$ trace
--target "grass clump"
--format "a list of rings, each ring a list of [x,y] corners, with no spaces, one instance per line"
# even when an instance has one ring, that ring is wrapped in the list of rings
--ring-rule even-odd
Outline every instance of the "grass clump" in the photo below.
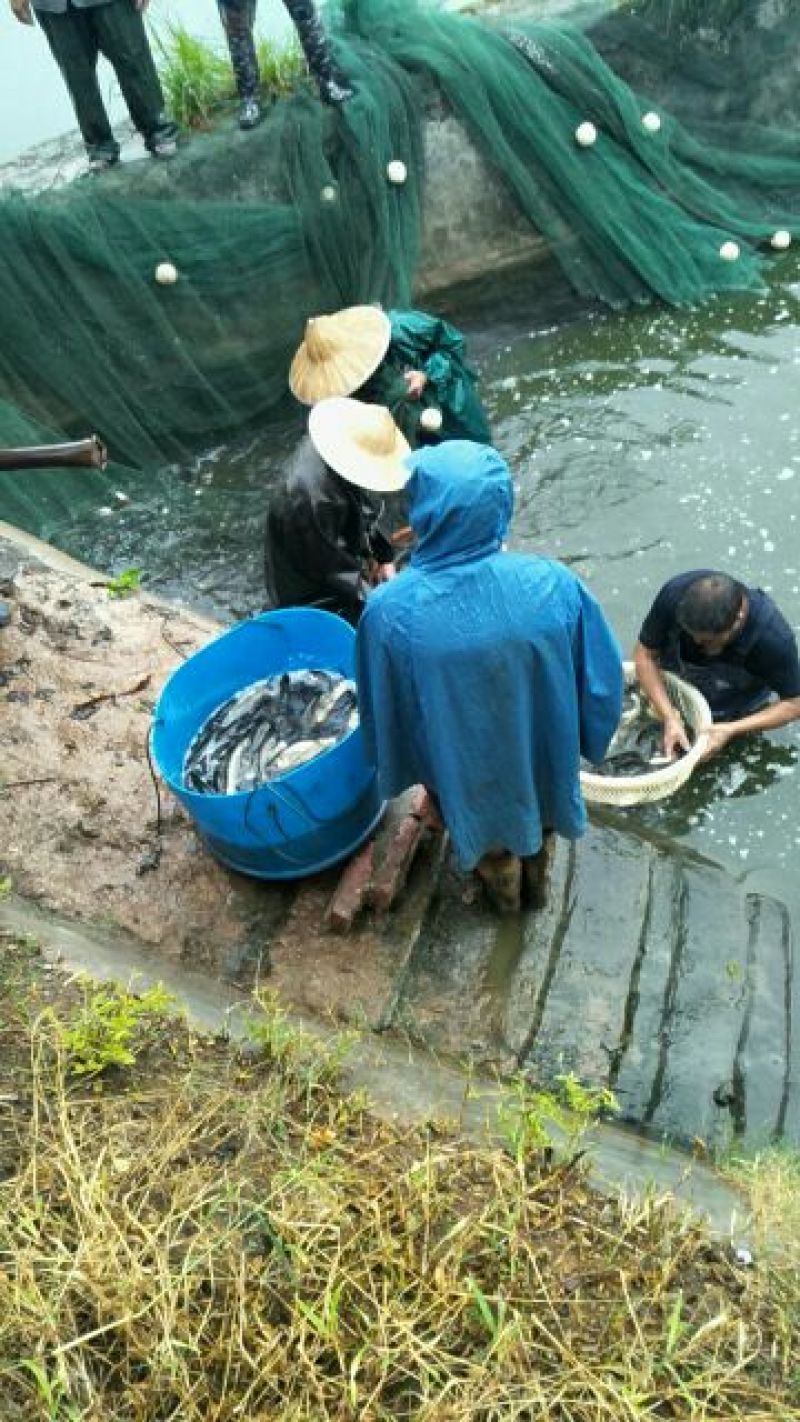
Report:
[[[168,111],[181,128],[189,130],[207,126],[217,111],[236,96],[236,88],[230,61],[223,44],[218,47],[198,38],[179,25],[168,24],[152,33],[159,73]],[[278,45],[261,38],[256,44],[261,76],[261,94],[263,98],[275,98],[289,93],[305,75],[305,67],[298,47],[294,44]]]
[[[95,1076],[110,1069],[132,1066],[151,1035],[163,1027],[165,1017],[174,1006],[173,1000],[159,985],[136,994],[115,986],[100,986],[88,983],[83,988],[82,1002],[66,1023],[55,1017],[59,1041],[64,1052],[67,1072],[74,1076]]]
[[[731,1156],[723,1167],[725,1175],[746,1194],[753,1225],[753,1237],[757,1247],[775,1252],[779,1249],[785,1267],[794,1269],[800,1279],[800,1150],[784,1145],[773,1145],[749,1156]]]
[[[128,568],[109,580],[106,585],[106,591],[108,596],[113,599],[119,599],[127,597],[140,590],[142,578],[141,570],[137,568]]]
[[[257,40],[256,47],[261,78],[261,89],[263,93],[272,98],[284,96],[292,92],[298,84],[308,79],[305,61],[299,46],[295,41],[281,46],[262,38]]]
[[[797,1277],[789,1272],[737,1268],[730,1252],[660,1198],[624,1203],[591,1193],[574,1152],[559,1159],[534,1144],[533,1132],[514,1136],[514,1149],[468,1141],[441,1124],[413,1129],[379,1120],[332,1081],[330,1055],[319,1057],[280,1015],[254,1036],[245,1057],[223,1042],[198,1042],[180,1022],[146,1043],[127,1072],[100,1079],[91,1094],[69,1078],[62,1042],[81,1005],[76,1001],[18,1024],[11,1035],[28,1074],[0,1152],[0,1383],[4,1422],[228,1422],[280,1418],[290,1422],[413,1422],[609,1422],[796,1417],[800,1391]]]

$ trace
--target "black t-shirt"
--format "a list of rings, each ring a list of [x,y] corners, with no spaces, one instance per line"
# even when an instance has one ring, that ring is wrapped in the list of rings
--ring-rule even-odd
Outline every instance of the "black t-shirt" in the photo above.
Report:
[[[747,588],[748,613],[743,627],[718,656],[711,656],[695,643],[689,634],[679,627],[676,618],[678,604],[691,583],[713,571],[701,569],[675,576],[661,588],[641,627],[638,640],[648,649],[658,654],[661,665],[682,675],[705,693],[715,718],[745,715],[772,692],[782,699],[800,697],[800,662],[796,640],[791,628],[771,598],[760,589]]]

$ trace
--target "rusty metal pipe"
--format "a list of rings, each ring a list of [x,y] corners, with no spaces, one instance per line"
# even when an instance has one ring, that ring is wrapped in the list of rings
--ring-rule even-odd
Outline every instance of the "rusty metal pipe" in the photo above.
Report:
[[[60,444],[14,448],[0,448],[0,472],[46,468],[75,467],[89,467],[105,469],[108,457],[106,447],[96,434],[84,440]]]

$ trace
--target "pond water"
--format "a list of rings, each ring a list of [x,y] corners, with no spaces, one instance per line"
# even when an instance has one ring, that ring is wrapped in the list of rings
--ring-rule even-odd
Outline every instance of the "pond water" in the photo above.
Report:
[[[42,33],[16,22],[5,3],[0,10],[0,163],[7,161],[27,147],[58,136],[74,128],[74,117],[64,86]],[[151,0],[149,11],[150,28],[158,33],[171,23],[184,25],[200,37],[216,42],[220,41],[220,24],[215,0]],[[289,22],[281,0],[260,0],[258,26],[263,34],[275,37],[289,32]],[[106,95],[110,114],[115,119],[124,115],[125,110],[112,69],[102,60],[100,70],[103,91]]]

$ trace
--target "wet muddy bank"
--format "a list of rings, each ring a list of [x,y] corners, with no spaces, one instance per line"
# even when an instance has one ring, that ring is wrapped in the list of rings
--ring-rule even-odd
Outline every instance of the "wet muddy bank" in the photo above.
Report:
[[[3,828],[0,861],[17,890],[27,899],[80,921],[121,929],[176,958],[190,954],[196,963],[237,964],[258,953],[263,937],[264,906],[253,884],[227,875],[203,852],[184,816],[165,797],[159,836],[156,793],[148,765],[147,743],[152,705],[169,670],[211,636],[215,626],[200,616],[141,597],[112,599],[102,577],[65,562],[55,566],[2,538],[0,570],[13,617],[0,642],[0,732],[3,744],[2,798]],[[271,907],[277,912],[281,895],[277,890]]]

